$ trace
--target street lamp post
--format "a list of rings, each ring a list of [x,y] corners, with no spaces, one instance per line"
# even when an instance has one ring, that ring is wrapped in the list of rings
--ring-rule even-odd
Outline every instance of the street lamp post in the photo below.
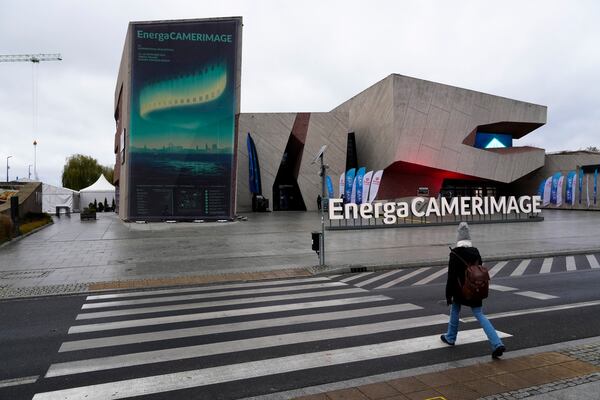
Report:
[[[6,181],[8,184],[9,180],[9,159],[13,156],[7,156],[6,161]]]
[[[28,165],[28,180],[31,180],[31,169],[32,165]]]
[[[321,233],[319,236],[319,264],[322,268],[325,264],[325,236],[324,205],[324,201],[326,197],[326,177],[328,166],[324,162],[324,153],[327,148],[327,145],[323,145],[317,154],[314,158],[311,164],[315,164],[318,159],[320,162],[320,170],[319,175],[321,178],[321,202],[320,209],[321,229]]]
[[[37,180],[37,170],[36,159],[37,141],[35,140],[33,141],[34,151],[34,179]]]

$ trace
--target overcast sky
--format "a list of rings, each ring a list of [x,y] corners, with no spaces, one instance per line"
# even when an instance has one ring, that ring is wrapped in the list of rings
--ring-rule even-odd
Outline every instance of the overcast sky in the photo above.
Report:
[[[5,179],[6,157],[10,155],[10,178],[28,176],[28,165],[33,164],[33,140],[37,139],[37,166],[39,179],[58,185],[66,157],[76,153],[91,155],[105,165],[114,165],[113,143],[115,128],[113,113],[114,89],[128,21],[238,16],[244,17],[241,112],[327,111],[391,73],[397,73],[548,106],[548,124],[514,144],[543,147],[548,151],[575,150],[600,143],[600,2],[594,1],[357,1],[176,1],[74,1],[18,1],[0,0],[0,54],[62,53],[63,61],[40,63],[37,67],[38,96],[37,127],[34,132],[32,98],[33,67],[31,63],[0,63],[0,181]]]

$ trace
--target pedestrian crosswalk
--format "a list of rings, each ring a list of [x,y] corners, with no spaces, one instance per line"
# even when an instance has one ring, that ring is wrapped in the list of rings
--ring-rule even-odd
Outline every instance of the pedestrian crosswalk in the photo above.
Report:
[[[501,261],[485,263],[491,278],[510,277],[517,277],[525,275],[596,269],[600,269],[600,253],[583,255],[550,257],[546,258],[535,258],[516,260]],[[424,267],[414,269],[401,269],[379,272],[368,272],[350,275],[337,275],[328,277],[333,280],[345,283],[361,288],[371,290],[378,290],[402,286],[418,286],[426,284],[440,284],[446,282],[446,266]]]
[[[393,359],[396,366],[402,365],[403,357],[422,352],[447,351],[439,336],[448,320],[448,314],[428,312],[418,304],[402,302],[347,283],[322,277],[308,279],[269,281],[239,286],[235,284],[132,292],[88,296],[47,372],[39,384],[34,400],[74,399],[117,399],[154,395],[164,398],[212,398],[229,399],[259,395],[274,391],[281,384],[281,390],[290,388],[290,382],[299,387],[322,383],[332,368],[350,368],[359,376],[384,372],[382,360]],[[485,333],[474,324],[464,326],[457,346],[466,346],[487,341]],[[362,276],[374,284],[382,281],[371,274]],[[501,337],[510,337],[509,333],[499,332]],[[286,373],[295,378],[286,379]]]

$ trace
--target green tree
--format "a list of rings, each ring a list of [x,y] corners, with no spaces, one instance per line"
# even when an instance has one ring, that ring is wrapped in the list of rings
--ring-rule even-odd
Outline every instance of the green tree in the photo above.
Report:
[[[66,162],[63,168],[62,177],[62,186],[75,190],[80,190],[93,184],[101,174],[104,174],[108,181],[112,183],[114,171],[112,167],[104,166],[100,165],[96,159],[92,157],[79,154],[75,154],[67,158]]]
[[[600,149],[598,147],[594,146],[589,146],[584,150],[595,152],[600,152]]]

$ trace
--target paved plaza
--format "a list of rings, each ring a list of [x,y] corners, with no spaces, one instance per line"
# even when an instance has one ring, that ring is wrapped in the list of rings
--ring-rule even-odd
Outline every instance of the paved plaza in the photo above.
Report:
[[[0,287],[28,287],[180,277],[301,270],[300,275],[318,264],[318,257],[311,249],[310,231],[320,229],[320,220],[316,212],[248,213],[248,220],[228,223],[123,223],[114,213],[100,214],[97,221],[81,222],[77,216],[54,218],[54,224],[32,235],[0,247]],[[428,227],[379,229],[352,231],[331,231],[326,233],[326,262],[328,271],[349,271],[349,267],[391,268],[424,265],[440,265],[446,262],[449,244],[455,241],[455,226],[432,226]],[[543,222],[534,222],[472,225],[471,230],[474,242],[486,260],[542,256],[550,254],[577,254],[600,249],[599,233],[600,213],[594,212],[545,210]]]

